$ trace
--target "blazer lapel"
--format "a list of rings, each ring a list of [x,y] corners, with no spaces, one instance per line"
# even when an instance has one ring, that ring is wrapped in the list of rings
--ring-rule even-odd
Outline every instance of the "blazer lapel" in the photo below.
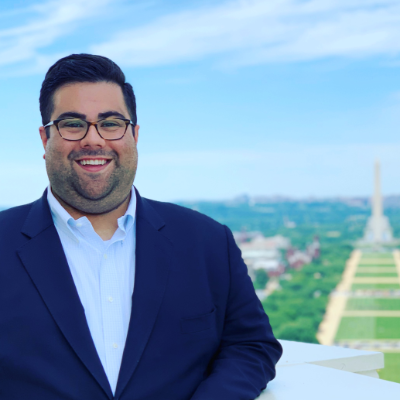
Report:
[[[113,398],[112,391],[94,345],[87,323],[83,307],[81,303],[58,235],[53,222],[47,200],[47,190],[43,197],[34,203],[23,227],[22,232],[31,238],[18,252],[20,258],[52,316],[70,345],[110,399]]]
[[[135,283],[132,301],[132,309],[128,333],[115,397],[119,398],[133,374],[139,362],[148,341],[159,311],[167,284],[170,269],[172,254],[172,243],[160,231],[165,224],[161,218],[146,199],[141,198],[137,191],[136,238],[136,250]]]

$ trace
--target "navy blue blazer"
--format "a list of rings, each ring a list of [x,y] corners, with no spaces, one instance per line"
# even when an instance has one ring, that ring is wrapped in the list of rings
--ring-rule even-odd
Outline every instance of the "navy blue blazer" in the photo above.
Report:
[[[274,337],[268,319],[255,293],[239,251],[228,228],[201,214],[172,204],[153,201],[137,196],[137,221],[136,272],[130,324],[116,391],[114,398],[91,336],[82,306],[51,216],[45,192],[42,198],[30,204],[0,212],[0,400],[7,400],[120,400],[249,400],[257,397],[275,375],[275,365],[283,350]]]

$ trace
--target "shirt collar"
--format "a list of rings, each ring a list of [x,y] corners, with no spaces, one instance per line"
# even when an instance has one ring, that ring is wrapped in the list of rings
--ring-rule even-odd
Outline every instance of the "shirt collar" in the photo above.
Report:
[[[125,214],[123,216],[118,219],[118,224],[119,228],[126,232],[132,227],[135,221],[136,209],[136,195],[134,186],[132,186],[131,192],[131,196],[128,207]]]
[[[90,225],[90,221],[86,217],[82,217],[75,221],[73,218],[65,209],[55,197],[51,190],[51,186],[49,184],[47,192],[47,198],[54,223],[57,229],[63,230],[66,234],[70,235],[72,234],[76,241],[77,236],[76,232],[71,228],[76,226],[79,221],[87,221]],[[130,202],[124,216],[118,218],[118,226],[125,234],[131,229],[135,221],[136,209],[136,195],[134,186],[132,186]]]

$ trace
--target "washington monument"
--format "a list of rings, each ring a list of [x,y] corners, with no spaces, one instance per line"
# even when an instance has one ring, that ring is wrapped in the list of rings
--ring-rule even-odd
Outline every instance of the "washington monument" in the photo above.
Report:
[[[380,164],[378,159],[375,164],[374,191],[372,202],[372,214],[367,223],[363,240],[363,242],[373,244],[382,244],[389,243],[393,242],[392,232],[389,221],[387,217],[383,215],[383,211],[381,191],[380,178]]]

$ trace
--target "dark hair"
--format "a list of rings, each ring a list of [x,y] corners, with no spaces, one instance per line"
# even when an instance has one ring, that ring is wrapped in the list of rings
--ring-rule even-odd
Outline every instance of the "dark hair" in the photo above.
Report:
[[[136,126],[137,121],[135,96],[131,85],[125,81],[125,76],[120,67],[111,60],[102,56],[87,54],[72,54],[59,60],[53,65],[49,69],[42,84],[39,101],[43,125],[49,124],[54,107],[53,96],[57,89],[66,84],[78,82],[111,82],[117,84],[121,87],[126,105],[132,121]]]

